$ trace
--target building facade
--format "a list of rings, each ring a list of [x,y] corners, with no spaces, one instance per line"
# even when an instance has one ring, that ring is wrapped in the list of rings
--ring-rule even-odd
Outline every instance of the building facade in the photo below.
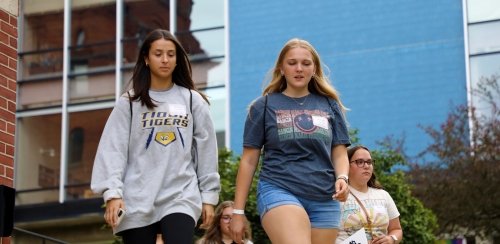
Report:
[[[22,0],[19,5],[19,62],[17,82],[17,106],[15,110],[17,118],[15,185],[17,191],[15,218],[17,227],[73,243],[99,243],[113,238],[109,229],[102,230],[103,222],[102,197],[92,193],[89,187],[95,153],[103,128],[116,100],[129,87],[132,71],[137,59],[138,50],[146,34],[157,27],[173,31],[190,56],[196,86],[210,96],[212,110],[219,144],[224,145],[225,122],[225,94],[226,74],[224,1],[182,0]],[[36,238],[17,231],[14,236],[16,243],[31,243]]]
[[[17,24],[19,43],[17,56],[0,59],[4,80],[0,75],[3,97],[17,93],[16,117],[4,127],[7,135],[12,138],[16,127],[14,159],[12,146],[6,146],[4,154],[11,155],[12,164],[0,162],[0,180],[13,180],[16,191],[16,226],[74,243],[106,243],[113,238],[109,230],[102,230],[102,199],[91,192],[89,186],[94,156],[106,120],[116,100],[127,88],[141,41],[148,32],[156,28],[170,29],[177,36],[189,53],[193,66],[193,75],[198,87],[209,95],[219,147],[227,147],[239,154],[242,150],[242,137],[247,108],[251,101],[261,95],[268,74],[285,42],[294,37],[306,39],[316,47],[342,100],[349,109],[347,118],[351,128],[359,129],[360,142],[372,148],[377,148],[377,142],[390,135],[405,139],[406,151],[410,156],[417,155],[431,140],[419,126],[439,126],[445,119],[452,106],[462,104],[479,104],[471,91],[480,78],[500,72],[500,32],[494,31],[500,27],[500,4],[495,0],[471,1],[444,0],[400,1],[393,0],[375,1],[299,1],[161,0],[20,0],[18,22],[0,15],[2,23]],[[32,237],[17,233],[16,240],[30,242]],[[12,102],[6,102],[5,114],[14,113]],[[17,77],[5,76],[15,71],[14,58],[18,58]]]
[[[231,97],[238,97],[238,101],[231,100],[231,146],[237,150],[241,147],[241,140],[245,109],[249,102],[261,93],[265,74],[272,67],[280,49],[288,39],[295,37],[306,39],[316,47],[323,61],[329,67],[331,82],[341,94],[341,99],[348,108],[347,119],[351,128],[359,129],[360,141],[371,148],[376,148],[376,142],[382,140],[387,136],[405,137],[408,153],[413,156],[425,147],[429,139],[417,125],[437,125],[445,120],[451,104],[467,104],[466,70],[465,63],[462,1],[446,0],[438,3],[430,1],[380,1],[368,3],[364,1],[326,1],[304,4],[300,1],[284,2],[257,1],[246,5],[231,2],[230,36],[231,82]],[[306,12],[297,13],[297,8],[301,3]]]
[[[14,186],[14,157],[16,122],[15,118],[16,106],[16,99],[17,63],[18,59],[17,55],[18,37],[18,0],[10,0],[0,2],[0,187],[2,187],[0,199],[1,213],[2,231],[1,229],[0,243],[11,244],[11,238],[1,236],[7,236],[10,230],[11,216],[6,211],[13,211],[9,207],[13,201],[6,192],[8,188],[9,192]]]
[[[361,142],[371,148],[380,147],[376,144],[389,136],[405,140],[406,152],[409,156],[415,156],[424,150],[431,139],[419,126],[440,126],[454,106],[469,104],[480,107],[480,103],[472,93],[480,78],[500,73],[500,39],[498,30],[500,26],[500,2],[494,0],[476,1],[469,0],[419,1],[324,1],[305,2],[300,0],[284,1],[257,1],[243,2],[229,1],[230,15],[230,66],[229,113],[230,123],[229,144],[236,152],[241,152],[244,121],[248,104],[261,94],[270,70],[273,66],[279,52],[286,41],[295,37],[306,39],[314,45],[329,68],[332,83],[341,94],[341,99],[348,108],[347,119],[351,128],[358,129]]]

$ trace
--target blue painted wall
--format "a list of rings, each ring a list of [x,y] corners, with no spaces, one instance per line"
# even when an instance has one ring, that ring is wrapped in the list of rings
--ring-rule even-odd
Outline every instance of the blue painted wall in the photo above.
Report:
[[[417,125],[428,125],[437,126],[444,121],[452,105],[466,104],[466,76],[465,71],[462,8],[461,1],[451,0],[383,0],[375,1],[353,0],[320,0],[310,1],[288,0],[254,0],[250,1],[229,1],[230,77],[230,146],[237,154],[241,153],[243,128],[248,104],[262,93],[265,77],[273,66],[279,52],[286,41],[294,37],[306,39],[316,47],[324,63],[329,67],[332,83],[341,94],[341,99],[350,110],[347,115],[351,127],[359,129],[361,142],[373,148],[386,136],[405,137],[406,152],[412,157],[427,146],[431,139]]]

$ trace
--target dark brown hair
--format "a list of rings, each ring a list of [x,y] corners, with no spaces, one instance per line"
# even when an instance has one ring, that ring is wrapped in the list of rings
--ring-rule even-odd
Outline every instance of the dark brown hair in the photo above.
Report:
[[[176,48],[177,64],[172,74],[172,82],[187,89],[194,90],[201,94],[204,100],[209,103],[208,99],[205,94],[202,93],[195,88],[193,79],[192,78],[192,70],[188,55],[180,43],[169,31],[161,29],[155,29],[146,36],[141,46],[136,64],[133,73],[131,81],[132,82],[133,94],[130,100],[141,100],[141,105],[145,105],[149,108],[157,107],[156,106],[149,95],[149,91],[151,84],[151,76],[149,68],[145,62],[145,57],[147,57],[152,43],[157,40],[162,39],[172,41]]]
[[[362,149],[366,150],[367,151],[371,154],[370,150],[366,147],[362,145],[356,145],[356,146],[349,147],[347,151],[349,162],[351,165],[351,161],[354,154],[357,150]],[[371,177],[367,183],[368,187],[376,188],[379,189],[383,189],[383,186],[377,181],[376,176],[374,170]],[[374,163],[373,166],[374,168]]]

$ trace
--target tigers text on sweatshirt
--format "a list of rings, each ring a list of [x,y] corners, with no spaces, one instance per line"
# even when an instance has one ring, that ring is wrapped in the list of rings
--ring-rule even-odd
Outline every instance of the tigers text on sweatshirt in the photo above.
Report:
[[[215,132],[209,112],[209,106],[199,93],[174,84],[172,88],[166,91],[149,91],[150,96],[157,106],[153,109],[142,106],[140,101],[132,101],[132,115],[127,94],[121,96],[109,117],[101,137],[96,155],[92,174],[91,187],[94,192],[102,194],[105,202],[113,198],[123,198],[126,210],[126,214],[119,226],[115,229],[115,233],[128,229],[146,226],[159,221],[165,216],[172,213],[185,213],[197,221],[201,214],[202,203],[217,205],[220,188],[220,178],[218,172],[217,146]]]

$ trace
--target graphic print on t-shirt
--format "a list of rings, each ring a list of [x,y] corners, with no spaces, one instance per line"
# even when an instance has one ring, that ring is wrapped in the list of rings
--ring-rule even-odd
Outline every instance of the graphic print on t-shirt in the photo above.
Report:
[[[326,140],[330,140],[330,134],[328,120],[329,116],[326,112],[318,110],[275,110],[279,140],[282,141],[304,138]]]
[[[152,140],[153,140],[163,146],[167,146],[172,142],[176,141],[178,135],[184,148],[184,141],[180,132],[178,128],[186,128],[189,123],[189,115],[183,107],[185,107],[184,105],[176,104],[170,104],[168,107],[168,111],[151,111],[145,112],[141,114],[141,124],[142,128],[150,130],[146,144],[146,149],[148,148]]]
[[[358,230],[364,226],[369,241],[373,238],[370,235],[370,229],[374,236],[378,236],[385,235],[386,231],[389,221],[388,213],[385,207],[385,199],[369,199],[361,200],[363,204],[368,211],[369,217],[372,223],[371,226],[368,225],[366,216],[364,212],[359,205],[354,199],[350,197],[343,205],[342,213],[343,212],[341,219],[344,226],[343,227],[349,236],[353,234]]]

